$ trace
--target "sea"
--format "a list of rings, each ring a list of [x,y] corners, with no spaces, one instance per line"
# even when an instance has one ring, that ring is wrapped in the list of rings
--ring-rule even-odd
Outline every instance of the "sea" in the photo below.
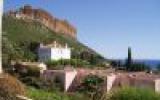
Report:
[[[160,60],[155,60],[151,59],[153,60],[149,59],[135,59],[132,61],[139,63],[143,63],[147,65],[152,69],[156,70],[157,66],[160,64]],[[124,59],[122,60],[121,58],[122,63],[126,62],[125,61]]]
[[[152,69],[156,69],[159,64],[160,64],[160,60],[151,60],[145,59],[141,60],[143,59],[139,60],[137,59],[133,61],[143,63],[147,65]]]

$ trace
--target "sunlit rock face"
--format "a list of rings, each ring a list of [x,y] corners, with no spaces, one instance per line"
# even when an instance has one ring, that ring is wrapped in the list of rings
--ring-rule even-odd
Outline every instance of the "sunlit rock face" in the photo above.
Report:
[[[38,21],[43,24],[50,29],[60,34],[63,34],[73,38],[76,38],[76,32],[77,34],[76,28],[72,25],[66,20],[62,20],[53,16],[44,10],[42,9],[36,9],[31,7],[33,6],[27,5],[26,5],[22,7],[17,10],[14,11],[14,10],[8,12],[8,14],[19,19],[29,19]]]

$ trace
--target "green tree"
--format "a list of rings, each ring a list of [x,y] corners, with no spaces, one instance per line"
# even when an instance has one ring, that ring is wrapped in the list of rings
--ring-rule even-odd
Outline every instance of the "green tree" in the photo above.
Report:
[[[94,98],[98,97],[98,94],[96,93],[101,93],[101,90],[103,86],[104,80],[103,78],[96,75],[89,75],[86,77],[85,78],[82,83],[79,89],[80,91],[86,93],[88,96],[89,94],[89,97],[93,98],[90,100],[97,100]]]
[[[157,70],[160,71],[160,64],[157,65]]]
[[[129,70],[131,68],[132,64],[132,54],[131,47],[128,47],[128,57],[126,61],[126,69]]]
[[[129,71],[150,71],[150,67],[147,65],[143,63],[134,63],[130,66]]]

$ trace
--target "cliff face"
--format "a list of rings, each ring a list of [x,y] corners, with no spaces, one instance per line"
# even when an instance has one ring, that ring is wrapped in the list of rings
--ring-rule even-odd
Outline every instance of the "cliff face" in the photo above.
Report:
[[[56,32],[56,33],[63,34],[64,34],[70,37],[75,38],[76,38],[76,28],[70,24],[70,23],[65,20],[61,20],[51,15],[47,12],[41,9],[34,9],[30,6],[29,5],[25,5],[25,6],[15,11],[10,11],[8,14],[15,17],[19,19],[25,19],[23,20],[27,19],[36,20],[40,22],[50,29]]]

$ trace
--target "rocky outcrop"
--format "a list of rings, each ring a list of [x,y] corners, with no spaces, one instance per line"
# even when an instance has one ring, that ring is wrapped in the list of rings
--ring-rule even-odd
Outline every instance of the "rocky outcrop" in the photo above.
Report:
[[[28,5],[24,5],[26,6],[22,7],[15,11],[9,11],[8,14],[15,17],[19,19],[29,19],[38,21],[43,24],[50,29],[60,34],[64,34],[70,37],[75,38],[76,38],[76,28],[69,23],[69,22],[65,20],[61,20],[53,16],[47,12],[41,9],[35,9],[31,7],[33,6]]]

